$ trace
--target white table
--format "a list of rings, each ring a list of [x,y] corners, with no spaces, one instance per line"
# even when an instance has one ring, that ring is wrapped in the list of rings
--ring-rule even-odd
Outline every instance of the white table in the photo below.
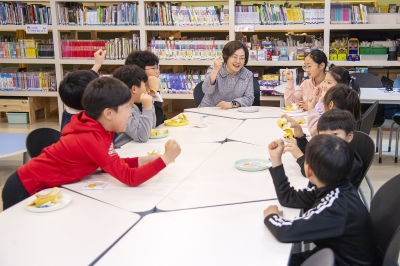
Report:
[[[196,113],[185,113],[189,121],[188,125],[176,127],[161,125],[156,128],[160,129],[165,128],[169,130],[169,137],[162,139],[149,139],[149,143],[165,143],[166,139],[174,139],[181,143],[187,142],[188,143],[195,143],[218,142],[225,142],[227,136],[233,132],[243,121],[242,120],[222,118],[223,117],[209,116],[208,121],[209,126],[202,128],[195,127],[194,124],[200,123],[200,118],[204,115]]]
[[[233,133],[228,136],[227,141],[237,141],[256,145],[260,145],[267,146],[271,142],[279,138],[283,138],[284,132],[277,124],[278,118],[264,118],[266,119],[251,120],[247,120],[242,123]],[[309,131],[305,123],[303,129],[304,134],[309,134]]]
[[[89,198],[62,188],[62,192],[72,196],[72,201],[69,206],[56,211],[44,213],[33,213],[25,210],[22,202],[0,213],[0,265],[88,265],[96,259],[136,223],[140,219],[139,215],[122,210]]]
[[[0,158],[15,155],[21,153],[26,152],[26,146],[25,144],[27,135],[25,134],[0,134]]]
[[[188,113],[199,113],[199,114],[215,116],[222,117],[238,119],[250,119],[273,118],[277,118],[281,116],[282,112],[279,107],[275,107],[259,106],[259,111],[252,113],[245,113],[241,112],[236,108],[225,110],[218,107],[210,107],[194,108],[184,109],[185,114]]]
[[[376,88],[361,88],[361,92],[360,99],[361,103],[373,103],[378,100],[380,104],[400,104],[400,92],[385,92],[385,90]]]
[[[237,142],[226,142],[192,173],[178,186],[156,206],[157,211],[167,211],[223,205],[275,199],[277,198],[272,179],[268,170],[253,172],[241,171],[235,168],[235,161],[247,158],[269,158],[267,147],[248,144]],[[302,176],[298,165],[292,155],[286,153],[283,157],[284,166],[290,181],[295,188],[302,188],[306,187],[308,183],[308,179]]]
[[[96,265],[150,265],[173,265],[178,266],[195,265],[250,265],[254,266],[263,265],[286,266],[289,260],[292,244],[278,242],[263,223],[263,210],[271,204],[279,205],[277,201],[260,202],[174,212],[156,213],[146,216],[131,230],[108,252],[100,259]],[[283,211],[285,218],[291,219],[299,214],[299,210],[279,207]]]
[[[218,143],[208,143],[196,144],[180,143],[182,151],[175,163],[171,163],[154,177],[137,187],[129,187],[106,173],[98,172],[76,183],[65,185],[63,186],[67,188],[119,208],[141,214],[141,215],[153,212],[156,205],[176,187],[212,154],[216,150],[222,145]],[[134,157],[147,155],[147,152],[161,148],[163,154],[164,150],[164,146],[152,143],[138,143],[132,142],[127,144],[121,149],[116,150],[121,157]],[[82,188],[88,180],[100,181],[104,181],[108,183],[106,187],[102,190],[83,190]]]

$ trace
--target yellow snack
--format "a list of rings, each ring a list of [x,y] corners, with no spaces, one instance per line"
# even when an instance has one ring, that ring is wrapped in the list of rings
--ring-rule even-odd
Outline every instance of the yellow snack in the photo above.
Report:
[[[36,199],[27,205],[30,206],[34,206],[39,207],[48,202],[51,202],[55,204],[61,202],[62,193],[58,187],[54,187],[49,193],[44,195],[38,194],[34,195],[36,196]]]
[[[292,106],[286,106],[285,105],[284,110],[292,111],[293,110]]]
[[[289,129],[291,126],[290,122],[288,122],[286,118],[280,118],[282,119],[278,119],[277,123],[280,128],[284,130],[287,129]]]
[[[163,135],[168,134],[168,130],[164,129],[151,129],[150,134],[150,136],[159,136]]]
[[[293,130],[291,129],[285,129],[284,132],[285,132],[284,134],[284,138],[287,139],[292,139],[294,136]]]
[[[181,126],[186,125],[190,122],[187,119],[186,115],[182,113],[177,116],[177,118],[175,118],[167,120],[164,121],[164,124],[168,126]]]
[[[93,188],[97,186],[96,184],[89,184],[88,186],[89,188]]]
[[[150,92],[155,93],[157,93],[157,90],[153,88],[150,88]]]
[[[147,153],[147,155],[156,155],[159,153],[155,150],[152,151]]]
[[[304,124],[305,122],[305,118],[297,118],[299,119],[294,119],[300,124]]]

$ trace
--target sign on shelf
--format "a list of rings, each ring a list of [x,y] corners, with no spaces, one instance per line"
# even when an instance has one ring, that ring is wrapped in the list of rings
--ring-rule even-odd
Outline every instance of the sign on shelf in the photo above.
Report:
[[[46,24],[26,24],[26,30],[25,28],[26,34],[47,34],[48,32],[48,25]]]

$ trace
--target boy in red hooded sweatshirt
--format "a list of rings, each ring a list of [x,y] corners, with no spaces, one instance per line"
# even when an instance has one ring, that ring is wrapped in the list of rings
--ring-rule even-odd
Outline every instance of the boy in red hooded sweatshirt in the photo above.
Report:
[[[82,98],[82,104],[85,110],[72,118],[70,123],[63,129],[62,136],[58,142],[44,149],[41,154],[22,166],[8,178],[4,186],[2,194],[3,202],[3,208],[6,209],[36,193],[44,189],[58,186],[79,181],[96,170],[100,168],[128,186],[138,186],[155,175],[175,159],[180,153],[180,147],[175,140],[166,141],[164,154],[132,158],[120,158],[114,149],[112,140],[115,131],[124,132],[127,120],[131,114],[129,103],[131,96],[129,89],[123,82],[111,77],[105,77],[91,81],[87,87]],[[141,86],[145,86],[143,80]]]

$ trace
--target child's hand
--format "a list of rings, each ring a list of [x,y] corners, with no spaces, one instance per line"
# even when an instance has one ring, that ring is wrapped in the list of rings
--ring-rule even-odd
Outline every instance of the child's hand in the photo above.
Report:
[[[300,101],[297,103],[299,108],[303,109],[305,111],[309,110],[309,102],[307,101]]]
[[[149,76],[148,79],[147,84],[149,89],[155,89],[157,91],[159,90],[160,84],[160,79],[154,76]]]
[[[285,152],[290,152],[296,160],[302,156],[304,155],[300,149],[299,148],[297,144],[296,138],[295,140],[294,138],[292,143],[290,143],[286,144],[284,150],[283,149],[283,154],[287,153]]]
[[[283,73],[287,79],[288,80],[293,80],[293,75],[291,71],[287,68],[286,69]]]
[[[292,126],[290,127],[294,129],[297,128],[301,128],[300,124],[294,119],[288,115],[287,114],[283,114],[282,113],[281,118],[285,118],[290,124]]]
[[[140,97],[140,102],[142,103],[143,109],[151,110],[153,108],[152,97],[149,95],[145,93],[142,93]]]
[[[272,163],[272,167],[276,167],[282,164],[282,163],[281,159],[284,148],[284,143],[282,139],[280,139],[272,142],[268,145],[268,149],[270,157]]]
[[[276,205],[270,205],[269,207],[264,210],[264,218],[272,214],[276,214],[280,216],[283,216],[283,211],[279,211],[278,206]]]
[[[161,157],[165,164],[167,165],[173,161],[174,161],[177,156],[181,153],[181,149],[179,145],[175,140],[171,139],[165,143],[165,152]]]
[[[321,95],[318,101],[321,102],[325,101],[324,100],[324,97],[326,93],[325,89],[321,94]]]
[[[98,49],[94,54],[95,63],[93,67],[92,66],[92,70],[96,72],[96,74],[102,65],[105,59],[106,55],[106,51],[102,49]]]
[[[318,135],[317,126],[315,125],[311,127],[313,128],[310,129],[310,133],[311,137],[313,137],[317,135]]]

